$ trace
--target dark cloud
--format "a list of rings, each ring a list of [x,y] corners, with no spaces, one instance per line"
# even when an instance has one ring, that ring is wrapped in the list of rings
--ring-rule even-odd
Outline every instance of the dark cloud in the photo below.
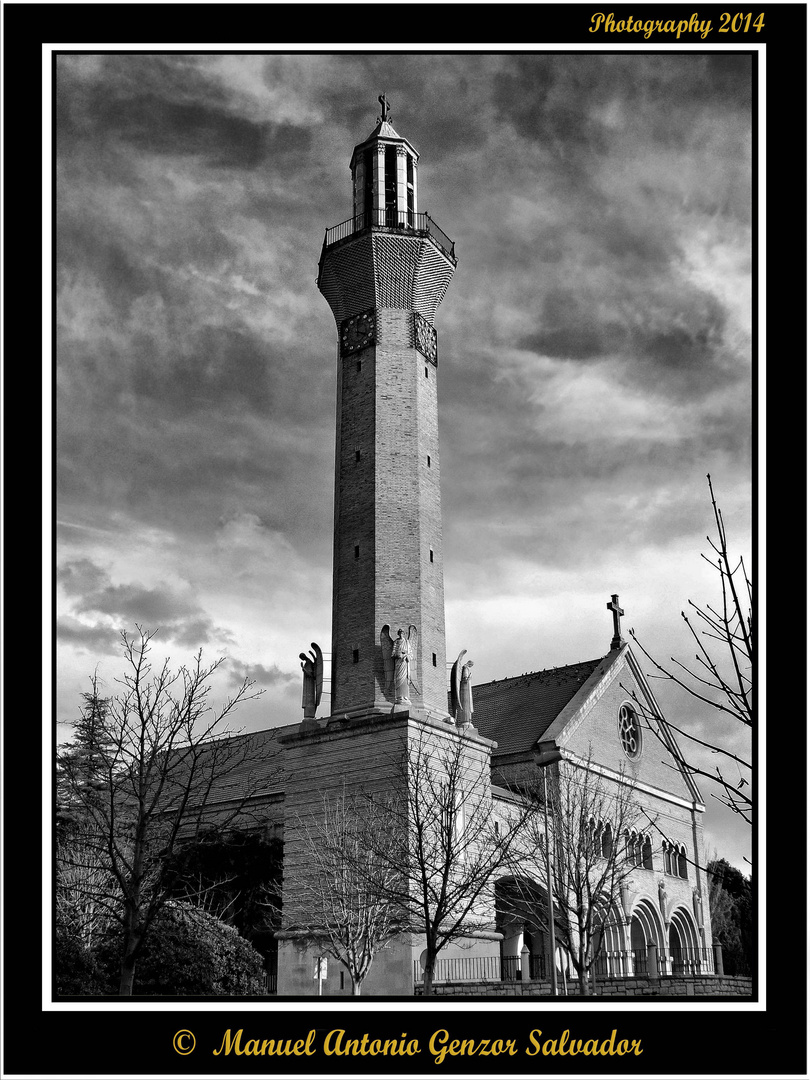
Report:
[[[74,610],[81,615],[106,615],[123,628],[142,626],[146,631],[159,630],[162,637],[172,639],[182,645],[201,646],[216,638],[221,639],[222,633],[205,614],[197,602],[163,582],[151,589],[136,583],[114,585],[106,570],[85,558],[65,562],[57,570],[57,580],[71,600]],[[81,635],[82,625],[73,619],[60,630],[64,636]],[[100,635],[102,627],[96,626],[92,631]]]
[[[70,616],[62,616],[57,619],[56,628],[56,634],[57,640],[83,652],[90,652],[97,655],[117,655],[120,650],[120,635],[116,630],[101,624],[88,625]]]
[[[742,57],[716,64],[713,56],[694,54],[636,54],[621,56],[605,54],[532,55],[516,55],[497,81],[493,98],[503,120],[512,123],[517,131],[527,139],[557,146],[560,156],[581,151],[599,155],[607,154],[616,140],[618,124],[604,108],[613,102],[623,106],[624,127],[660,143],[683,147],[688,140],[698,112],[705,109],[732,115],[750,109],[751,57]]]
[[[113,139],[127,143],[141,151],[157,155],[195,155],[212,168],[254,169],[267,160],[294,157],[308,151],[312,134],[289,123],[254,122],[232,109],[225,91],[189,57],[129,56],[124,59],[107,57],[96,80],[85,80],[78,88],[68,57],[57,66],[56,111],[58,145],[72,152],[77,139],[98,140]]]
[[[229,679],[232,686],[237,687],[246,679],[256,684],[257,688],[276,686],[286,687],[287,685],[298,681],[299,673],[283,671],[276,664],[269,667],[256,663],[251,665],[231,665],[229,672]]]

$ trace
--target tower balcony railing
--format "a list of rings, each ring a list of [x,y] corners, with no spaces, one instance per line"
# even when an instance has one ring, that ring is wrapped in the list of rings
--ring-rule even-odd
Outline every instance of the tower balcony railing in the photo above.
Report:
[[[353,235],[372,228],[389,230],[396,233],[410,233],[420,235],[429,235],[446,255],[455,262],[454,244],[427,213],[417,213],[412,211],[389,208],[373,210],[354,216],[339,224],[326,230],[323,248],[325,249]]]

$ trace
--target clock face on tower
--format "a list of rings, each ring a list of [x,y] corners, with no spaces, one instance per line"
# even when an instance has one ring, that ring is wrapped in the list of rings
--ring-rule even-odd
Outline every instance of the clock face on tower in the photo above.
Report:
[[[436,330],[418,313],[414,313],[414,330],[416,347],[432,364],[437,365],[437,339]]]
[[[340,335],[341,351],[343,355],[357,351],[364,348],[373,343],[375,336],[375,323],[374,308],[350,317],[343,321]]]

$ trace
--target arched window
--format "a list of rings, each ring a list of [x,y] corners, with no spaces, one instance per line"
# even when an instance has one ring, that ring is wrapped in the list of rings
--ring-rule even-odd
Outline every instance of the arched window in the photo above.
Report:
[[[610,825],[606,824],[602,830],[601,839],[601,853],[604,858],[609,859],[612,854],[612,833]]]
[[[642,852],[642,864],[645,869],[653,870],[652,844],[649,837],[645,836],[643,839]]]
[[[598,856],[601,850],[601,846],[598,826],[592,817],[588,822],[586,830],[586,846],[589,854]]]
[[[671,873],[671,863],[670,846],[666,840],[662,842],[663,868],[665,873]]]
[[[686,852],[685,854],[685,849],[682,844],[677,855],[678,869],[678,876],[684,879],[688,879]]]

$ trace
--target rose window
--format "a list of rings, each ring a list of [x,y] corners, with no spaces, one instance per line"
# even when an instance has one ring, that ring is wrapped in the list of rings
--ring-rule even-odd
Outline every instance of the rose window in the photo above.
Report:
[[[623,750],[629,759],[634,760],[640,756],[642,739],[640,725],[635,711],[629,705],[625,704],[620,707],[618,719],[619,734]]]

